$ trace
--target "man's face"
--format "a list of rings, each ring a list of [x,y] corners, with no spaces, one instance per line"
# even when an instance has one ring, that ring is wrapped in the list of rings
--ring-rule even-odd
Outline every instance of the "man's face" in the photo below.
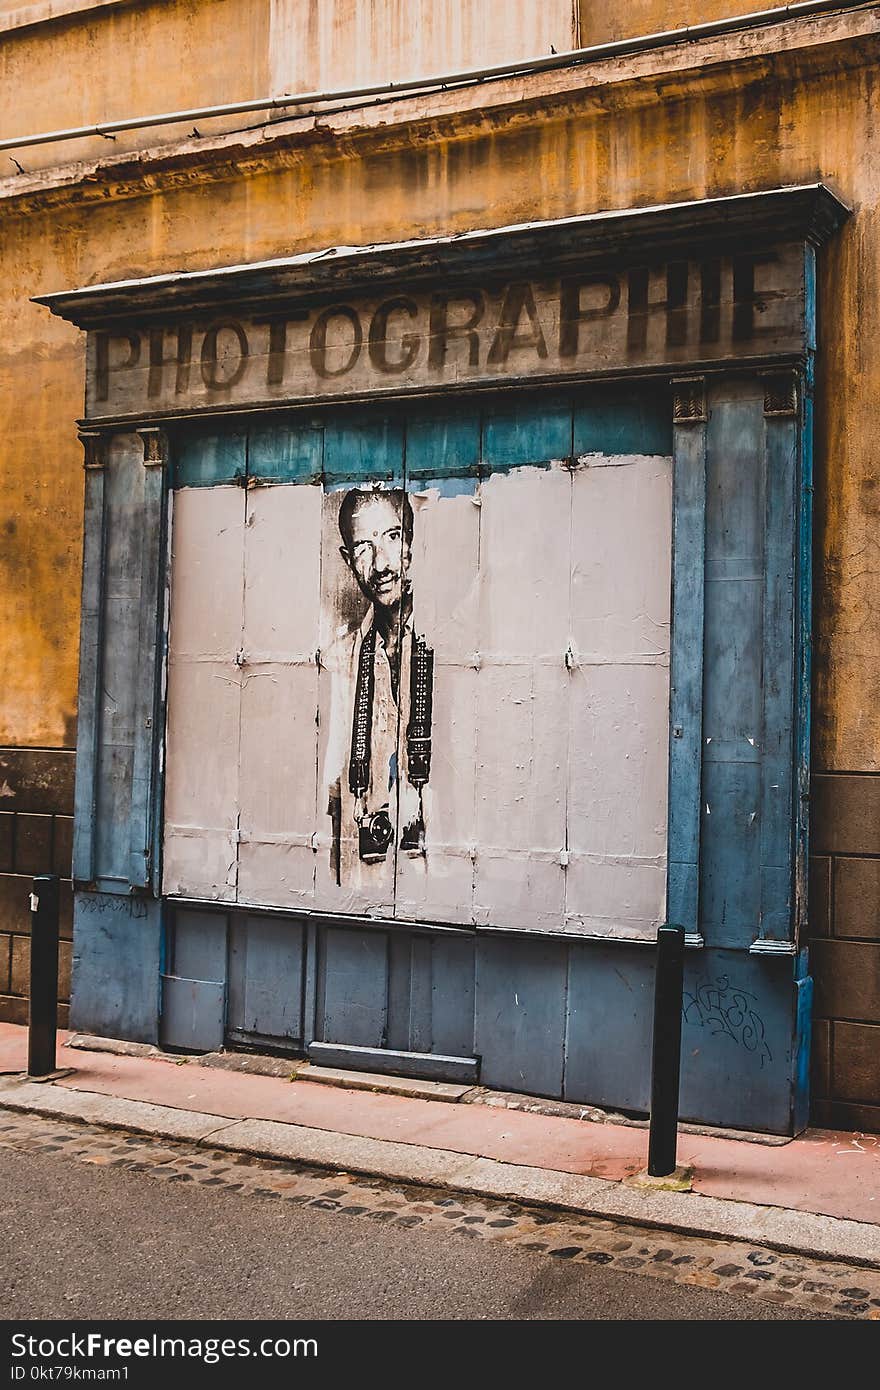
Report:
[[[349,544],[340,548],[344,558],[354,574],[362,591],[369,600],[383,607],[390,608],[400,604],[406,583],[406,574],[410,561],[410,547],[403,530],[400,511],[395,501],[386,495],[378,493],[357,508],[351,519]]]

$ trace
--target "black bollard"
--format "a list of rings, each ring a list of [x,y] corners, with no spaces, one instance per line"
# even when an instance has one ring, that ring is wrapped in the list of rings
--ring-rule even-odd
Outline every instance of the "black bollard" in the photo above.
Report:
[[[648,1174],[653,1177],[665,1177],[675,1172],[676,1162],[681,1046],[681,1027],[683,999],[684,927],[665,925],[658,929],[658,948],[655,983],[651,1097],[648,1162]]]
[[[56,1046],[59,934],[59,876],[54,873],[34,877],[31,904],[30,999],[28,1050],[28,1076],[46,1077],[56,1070]]]

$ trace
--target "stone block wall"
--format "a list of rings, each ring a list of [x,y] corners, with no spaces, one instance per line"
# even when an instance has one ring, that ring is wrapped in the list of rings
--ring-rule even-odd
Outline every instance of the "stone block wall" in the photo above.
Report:
[[[824,773],[813,776],[811,840],[810,927],[811,972],[815,983],[813,1035],[812,1118],[814,1124],[835,1128],[880,1132],[880,775],[872,773]]]
[[[59,969],[59,1026],[67,1026],[72,942],[72,907],[71,876],[73,792],[75,751],[5,748],[0,749],[0,1021],[27,1024],[30,957],[30,894],[34,875],[55,871],[62,876]]]

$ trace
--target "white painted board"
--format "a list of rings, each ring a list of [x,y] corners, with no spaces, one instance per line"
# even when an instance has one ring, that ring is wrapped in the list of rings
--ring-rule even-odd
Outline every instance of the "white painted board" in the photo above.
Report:
[[[165,892],[233,902],[504,928],[653,939],[665,901],[670,625],[671,459],[591,455],[572,463],[518,468],[481,479],[430,481],[372,491],[289,483],[253,488],[188,488],[175,494],[166,793]],[[415,677],[425,676],[429,652],[430,768],[420,762],[419,730],[411,727]],[[354,719],[358,695],[368,707],[369,760],[365,783],[356,788],[351,755],[365,726]],[[359,572],[351,559],[357,547],[372,558]]]

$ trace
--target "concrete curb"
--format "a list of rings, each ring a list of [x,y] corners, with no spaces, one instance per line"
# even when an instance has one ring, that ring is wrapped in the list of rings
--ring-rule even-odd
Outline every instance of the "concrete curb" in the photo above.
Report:
[[[441,1187],[487,1197],[630,1222],[635,1225],[765,1245],[774,1249],[880,1269],[880,1228],[866,1223],[690,1193],[653,1190],[608,1180],[507,1163],[453,1151],[343,1134],[269,1120],[238,1120],[138,1101],[5,1078],[0,1080],[0,1109],[70,1120],[216,1148],[432,1187]]]
[[[624,1221],[640,1226],[763,1245],[777,1250],[880,1269],[880,1229],[872,1224],[706,1196],[697,1193],[647,1189],[607,1180],[506,1163],[447,1150],[367,1138],[266,1120],[238,1120],[45,1084],[0,1077],[0,1112],[4,1109],[135,1132],[222,1149],[413,1184],[445,1188],[480,1196]]]

